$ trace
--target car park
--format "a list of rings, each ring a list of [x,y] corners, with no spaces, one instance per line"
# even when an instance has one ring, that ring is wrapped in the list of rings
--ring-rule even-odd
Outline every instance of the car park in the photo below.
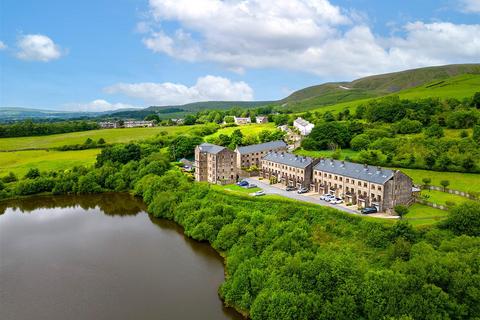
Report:
[[[303,187],[296,192],[299,194],[301,194],[309,192],[309,189],[305,187]]]
[[[366,207],[361,210],[362,215],[363,214],[370,214],[377,213],[378,211],[376,207]]]
[[[256,192],[252,195],[257,196],[263,196],[267,194],[262,190]]]
[[[286,189],[286,191],[292,191],[296,190],[296,187],[292,186],[287,186]]]

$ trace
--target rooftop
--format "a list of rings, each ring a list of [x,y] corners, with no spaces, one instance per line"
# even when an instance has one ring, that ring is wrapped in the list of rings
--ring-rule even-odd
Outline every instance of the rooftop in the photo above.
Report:
[[[311,124],[311,123],[304,119],[299,117],[299,118],[296,119],[295,122],[300,125],[303,126],[307,126]]]
[[[198,146],[201,152],[204,152],[212,154],[216,154],[225,149],[225,147],[212,144],[208,143],[203,143]]]
[[[394,176],[394,171],[392,170],[379,167],[343,161],[330,159],[321,159],[319,163],[314,166],[314,170],[317,170],[330,173],[341,175],[360,180],[367,181],[380,184],[383,184]]]
[[[294,167],[299,168],[305,168],[313,162],[312,158],[308,157],[304,157],[289,153],[279,152],[269,152],[263,159],[265,160],[274,162]]]
[[[240,154],[247,154],[251,153],[264,151],[281,148],[285,148],[288,146],[287,145],[284,141],[280,140],[276,140],[278,141],[274,141],[258,144],[246,146],[236,148]]]

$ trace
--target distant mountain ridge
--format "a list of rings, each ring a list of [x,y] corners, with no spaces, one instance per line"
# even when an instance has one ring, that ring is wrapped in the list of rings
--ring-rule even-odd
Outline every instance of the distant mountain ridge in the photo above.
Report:
[[[30,118],[64,119],[89,118],[107,116],[119,118],[143,118],[152,113],[162,113],[164,117],[181,117],[189,113],[210,109],[224,110],[236,107],[243,108],[254,108],[269,105],[274,105],[291,111],[298,112],[329,105],[363,99],[379,97],[416,87],[425,85],[432,82],[444,80],[465,74],[480,75],[480,64],[457,64],[451,65],[428,67],[370,76],[347,82],[331,82],[305,88],[294,92],[284,99],[273,101],[211,101],[190,103],[182,105],[152,106],[142,109],[123,109],[104,112],[75,112],[44,110],[28,108],[0,108],[0,120],[20,120]]]

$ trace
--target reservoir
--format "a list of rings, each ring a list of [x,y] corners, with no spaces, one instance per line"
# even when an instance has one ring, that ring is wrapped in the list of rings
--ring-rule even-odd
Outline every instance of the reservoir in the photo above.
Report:
[[[148,215],[142,201],[125,194],[104,194],[88,196],[47,196],[0,202],[0,320],[44,319],[117,319],[242,319],[232,310],[223,306],[217,291],[224,278],[223,260],[208,244],[196,242],[184,237],[182,229],[172,222],[155,219]]]

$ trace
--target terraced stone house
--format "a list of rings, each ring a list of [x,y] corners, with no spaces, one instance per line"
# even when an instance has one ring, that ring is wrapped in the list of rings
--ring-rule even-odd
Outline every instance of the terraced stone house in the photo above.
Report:
[[[204,181],[216,184],[228,184],[235,183],[237,178],[236,157],[236,153],[225,147],[207,143],[202,143],[195,148],[195,181]]]
[[[309,187],[311,183],[313,167],[319,159],[315,160],[309,157],[304,157],[284,152],[270,152],[261,160],[261,176],[266,179],[270,179],[273,177],[279,183],[281,183],[287,186],[294,186],[298,188],[303,187]]]
[[[375,206],[380,211],[392,212],[396,205],[409,205],[413,200],[412,189],[413,183],[411,178],[398,170],[393,170],[372,166],[330,159],[321,159],[313,168],[313,179],[310,188],[321,194],[329,193],[338,196],[343,197],[345,202],[355,204],[360,207]]]
[[[287,151],[287,145],[283,140],[273,141],[264,143],[246,146],[238,147],[235,149],[237,160],[237,168],[241,169],[244,168],[248,168],[252,166],[256,166],[260,169],[262,158],[270,152],[278,152]]]

